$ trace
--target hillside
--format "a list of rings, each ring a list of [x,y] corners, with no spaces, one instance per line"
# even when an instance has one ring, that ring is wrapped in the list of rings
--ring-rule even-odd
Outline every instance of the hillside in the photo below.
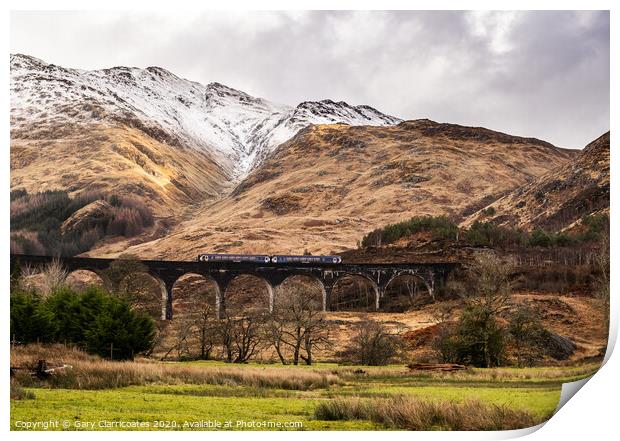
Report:
[[[224,198],[212,204],[204,204],[162,238],[131,247],[127,250],[143,257],[192,258],[200,252],[232,252],[301,253],[306,249],[313,253],[338,252],[356,247],[363,234],[377,227],[414,216],[444,214],[459,218],[464,211],[480,200],[512,190],[567,163],[576,153],[536,139],[522,138],[484,129],[437,123],[429,120],[416,120],[385,127],[334,125],[316,125],[302,130],[291,140],[281,145]],[[93,251],[92,255],[116,255],[126,250],[126,243],[105,245]]]
[[[551,331],[568,338],[577,346],[575,352],[567,363],[581,362],[600,357],[607,345],[607,334],[604,317],[604,312],[600,300],[587,297],[565,296],[527,292],[519,292],[514,295],[514,304],[520,304],[526,302],[540,309],[542,322]],[[459,315],[458,303],[449,302],[434,303],[403,313],[366,314],[350,312],[328,312],[326,318],[332,327],[333,335],[339,336],[332,350],[336,352],[345,348],[347,343],[355,334],[355,324],[366,318],[371,318],[396,328],[400,327],[406,330],[405,337],[409,340],[412,357],[419,359],[432,359],[437,356],[432,347],[432,339],[436,336],[438,331],[436,318],[439,311],[449,305],[454,307],[454,318]],[[546,360],[554,364],[559,361]],[[334,357],[334,352],[327,355]]]
[[[156,220],[155,227],[144,237],[159,237],[173,224],[184,218],[190,208],[216,202],[224,196],[279,144],[289,139],[299,130],[313,123],[394,124],[401,121],[367,106],[356,106],[329,100],[302,103],[295,107],[270,102],[218,83],[202,84],[181,78],[160,67],[137,68],[121,67],[89,71],[56,66],[30,56],[11,55],[10,65],[11,111],[11,191],[26,192],[34,197],[41,192],[66,191],[72,199],[96,193],[105,197],[130,197],[149,207]],[[24,237],[30,234],[27,227],[18,233]]]
[[[556,231],[571,227],[586,215],[609,213],[610,171],[610,133],[607,132],[589,144],[571,161],[535,180],[515,190],[468,217],[461,225],[469,226],[476,220],[486,221],[494,224],[522,228],[528,230],[538,227],[551,231]]]

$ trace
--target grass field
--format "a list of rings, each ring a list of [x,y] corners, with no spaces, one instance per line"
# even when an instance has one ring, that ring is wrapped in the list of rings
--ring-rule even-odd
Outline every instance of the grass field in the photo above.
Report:
[[[360,403],[384,405],[391,399],[413,400],[409,407],[416,408],[421,403],[436,403],[439,410],[455,405],[458,412],[480,413],[478,406],[531,423],[540,423],[552,415],[558,403],[562,383],[586,377],[598,368],[597,363],[574,367],[473,369],[452,373],[409,372],[404,366],[391,366],[378,368],[342,366],[327,364],[294,367],[277,365],[226,365],[218,362],[162,363],[132,363],[131,369],[145,369],[160,373],[154,376],[136,378],[136,384],[108,389],[94,382],[82,383],[78,372],[72,380],[58,383],[61,387],[50,384],[27,383],[26,391],[34,393],[35,399],[11,399],[11,430],[28,429],[23,422],[50,421],[59,423],[47,428],[56,430],[159,429],[192,430],[203,429],[357,430],[407,428],[407,424],[382,416],[374,416],[360,411]],[[432,418],[422,426],[428,429],[459,428],[439,418]],[[112,375],[113,369],[120,373],[128,371],[127,363],[113,363],[98,374]],[[120,422],[141,422],[149,427],[113,427]],[[337,403],[339,409],[326,409],[328,403]],[[357,406],[355,412],[348,412],[352,406]],[[271,426],[260,426],[267,421]],[[174,375],[177,370],[183,374]]]

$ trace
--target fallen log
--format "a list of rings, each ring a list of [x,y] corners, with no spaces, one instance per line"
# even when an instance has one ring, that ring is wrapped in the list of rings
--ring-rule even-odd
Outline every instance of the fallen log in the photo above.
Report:
[[[420,371],[434,371],[448,372],[464,370],[468,368],[463,365],[447,363],[413,363],[406,365],[410,371],[422,370]]]
[[[39,360],[35,369],[31,372],[31,376],[36,377],[42,380],[46,379],[53,375],[57,374],[57,373],[66,369],[72,369],[72,366],[67,364],[63,364],[63,366],[52,368],[48,368],[45,360]]]

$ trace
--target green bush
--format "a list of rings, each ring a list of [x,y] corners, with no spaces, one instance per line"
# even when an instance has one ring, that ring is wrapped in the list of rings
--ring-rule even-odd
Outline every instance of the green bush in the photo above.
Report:
[[[532,233],[530,237],[528,242],[530,246],[549,247],[554,243],[553,238],[550,234],[539,228],[536,228]]]
[[[504,331],[495,318],[486,308],[480,306],[468,305],[455,325],[451,326],[445,323],[433,343],[433,347],[440,355],[444,362],[464,364],[480,367],[502,366],[505,356],[505,335]]]
[[[495,225],[488,222],[475,221],[470,228],[463,232],[463,240],[468,244],[472,246],[497,246],[506,247],[518,245],[523,245],[526,241],[526,235],[522,230],[509,228]]]
[[[403,237],[420,232],[431,232],[434,240],[456,239],[458,231],[457,225],[445,216],[424,216],[422,217],[414,217],[406,221],[388,225],[384,228],[375,230],[365,236],[362,240],[362,246],[367,247],[393,243]]]
[[[529,246],[536,247],[543,247],[547,248],[556,246],[561,247],[572,246],[578,239],[563,232],[551,233],[544,231],[543,229],[537,228],[532,233],[528,241]]]
[[[127,303],[108,296],[104,301],[102,311],[94,317],[94,320],[85,332],[84,341],[87,351],[104,357],[109,356],[115,359],[132,359],[136,353],[144,352],[151,348],[155,335],[155,327],[152,319],[144,312],[137,313],[132,311]]]
[[[562,232],[558,233],[554,236],[554,245],[562,247],[569,246],[573,245],[574,244],[576,240],[571,236],[565,233]]]
[[[44,300],[37,293],[16,293],[11,296],[11,334],[19,343],[44,342],[55,342],[74,343],[90,352],[103,356],[112,356],[116,359],[130,359],[136,354],[151,349],[155,335],[155,326],[153,320],[145,313],[133,311],[127,302],[103,291],[99,288],[92,286],[81,292],[76,292],[68,288],[61,288]]]
[[[583,241],[596,242],[600,240],[601,236],[609,227],[609,220],[608,216],[604,215],[590,215],[592,216],[587,216],[582,219],[582,224],[586,227],[586,231],[578,237]]]
[[[45,343],[54,341],[56,333],[56,322],[53,315],[44,306],[41,298],[37,293],[31,292],[18,292],[11,295],[10,302],[10,323],[11,339],[20,343],[27,343],[38,342]]]

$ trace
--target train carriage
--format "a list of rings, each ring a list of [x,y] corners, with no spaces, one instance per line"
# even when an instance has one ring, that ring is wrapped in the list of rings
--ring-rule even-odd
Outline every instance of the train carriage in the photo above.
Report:
[[[332,264],[336,264],[341,263],[341,258],[338,256],[321,256],[301,255],[303,256],[295,255],[277,255],[271,257],[272,263],[313,263]]]
[[[197,260],[203,262],[241,262],[264,263],[271,263],[271,256],[265,255],[258,255],[236,254],[200,254]]]
[[[199,255],[197,260],[201,262],[239,262],[262,263],[287,264],[296,263],[302,263],[309,264],[313,263],[324,264],[338,264],[342,261],[340,256],[322,256],[300,255],[276,255],[272,256],[264,255],[232,254],[209,254],[205,253]]]

